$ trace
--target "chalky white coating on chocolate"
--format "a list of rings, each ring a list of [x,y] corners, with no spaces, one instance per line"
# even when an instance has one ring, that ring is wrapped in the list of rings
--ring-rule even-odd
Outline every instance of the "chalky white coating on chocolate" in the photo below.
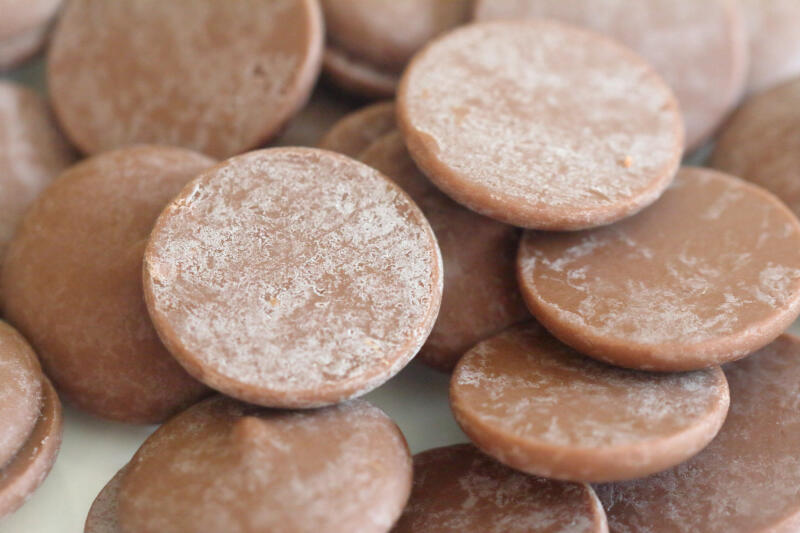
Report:
[[[324,52],[323,61],[323,68],[328,80],[335,86],[344,91],[368,99],[382,99],[394,97],[400,78],[399,74],[383,70],[350,55],[343,51],[329,45]]]
[[[800,458],[797,453],[797,443],[800,438],[800,417],[797,404],[800,379],[800,341],[795,337],[781,336],[776,341],[747,358],[724,367],[731,388],[731,404],[727,419],[718,436],[697,456],[670,470],[645,479],[599,486],[598,493],[608,513],[611,530],[620,533],[669,533],[685,531],[702,531],[710,533],[789,533],[800,528],[800,500],[797,495],[800,482]]]
[[[542,229],[575,229],[603,224],[628,216],[654,201],[668,184],[677,170],[683,143],[682,121],[673,93],[645,61],[606,37],[554,22],[533,20],[521,22],[508,21],[470,25],[436,40],[417,55],[405,72],[398,95],[398,121],[412,156],[423,171],[447,194],[473,210],[511,224]]]
[[[32,432],[41,411],[41,386],[42,372],[34,352],[18,332],[4,322],[0,322],[0,422],[0,469],[16,454]]]
[[[142,296],[141,267],[146,240],[159,213],[192,178],[215,162],[210,157],[175,147],[139,146],[108,152],[88,159],[68,169],[38,197],[26,214],[9,248],[0,279],[6,317],[27,337],[36,350],[47,374],[72,403],[98,416],[129,422],[158,423],[208,394],[206,388],[188,375],[166,350],[153,327]]]
[[[321,140],[318,148],[334,151],[351,157],[356,158],[375,141],[395,128],[395,121],[394,102],[380,102],[362,108],[347,115],[334,124]]]
[[[4,256],[6,245],[13,235],[22,216],[29,205],[47,185],[54,178],[72,162],[73,156],[54,123],[45,102],[31,90],[10,83],[0,82],[0,261]]]
[[[739,0],[748,29],[750,48],[750,69],[747,90],[751,93],[762,91],[800,75],[800,3],[794,0]]]
[[[120,533],[118,517],[118,505],[119,493],[123,477],[126,473],[127,467],[123,467],[103,488],[97,496],[90,509],[87,518],[84,529],[84,533]]]
[[[232,3],[215,0],[127,0],[119,3],[102,0],[77,0],[69,2],[54,36],[48,64],[48,79],[55,110],[68,135],[83,151],[93,153],[133,143],[156,143],[188,147],[221,158],[253,148],[273,137],[307,99],[320,68],[323,42],[321,10],[315,0],[238,0]]]
[[[757,95],[745,102],[729,119],[718,140],[711,161],[711,166],[762,186],[777,196],[791,208],[796,214],[800,216],[800,134],[800,80],[793,80]],[[798,3],[798,17],[800,20],[800,3]]]
[[[767,191],[714,170],[687,167],[680,171],[674,183],[655,205],[632,218],[607,227],[573,234],[525,233],[517,260],[520,287],[531,311],[554,335],[585,354],[626,367],[662,370],[691,370],[735,359],[763,347],[788,327],[800,312],[800,223],[785,206]]]
[[[534,531],[552,533],[608,533],[604,512],[591,487],[585,484],[561,482],[527,475],[509,468],[488,457],[469,444],[462,444],[425,451],[414,456],[414,482],[411,497],[402,517],[391,533],[457,533],[470,532],[493,533],[529,533]]]
[[[167,531],[217,531],[229,533],[256,533],[267,531],[346,533],[385,533],[400,515],[410,492],[412,472],[411,458],[403,435],[394,423],[379,409],[362,400],[314,411],[274,411],[238,403],[229,398],[217,397],[197,405],[160,428],[137,452],[122,483],[118,515],[122,533],[161,533]]]
[[[530,317],[519,292],[514,273],[515,260],[520,234],[518,229],[480,215],[456,203],[434,186],[419,170],[409,156],[399,132],[394,131],[373,142],[360,156],[361,161],[384,173],[405,190],[420,207],[430,223],[442,252],[444,268],[444,288],[441,308],[435,326],[418,356],[424,363],[449,372],[464,353],[478,342]]]
[[[23,505],[44,480],[52,468],[60,448],[63,430],[61,404],[56,391],[46,378],[42,376],[42,404],[41,413],[33,430],[27,441],[12,460],[0,470],[0,520]]]
[[[535,17],[551,18],[593,29],[618,40],[640,54],[653,65],[675,92],[684,115],[688,149],[696,148],[713,133],[741,96],[747,73],[747,38],[744,18],[735,0],[478,0],[476,15],[477,20]]]
[[[373,169],[344,156],[317,149],[281,148],[250,153],[231,159],[207,171],[185,189],[162,214],[152,234],[145,257],[145,294],[156,328],[174,356],[196,377],[214,388],[244,400],[270,406],[309,407],[333,403],[365,393],[386,381],[410,361],[428,336],[438,312],[442,288],[441,256],[432,231],[419,209],[398,186]]]
[[[537,323],[510,329],[479,344],[464,355],[455,370],[451,384],[451,403],[457,420],[465,431],[484,451],[515,468],[534,474],[553,478],[595,482],[641,477],[674,465],[694,455],[714,437],[724,420],[729,401],[727,382],[719,367],[688,373],[656,374],[613,367],[585,357],[555,339]]]
[[[34,30],[48,23],[57,12],[63,0],[0,0],[0,12],[2,16],[0,20],[0,42],[17,37],[21,34]]]

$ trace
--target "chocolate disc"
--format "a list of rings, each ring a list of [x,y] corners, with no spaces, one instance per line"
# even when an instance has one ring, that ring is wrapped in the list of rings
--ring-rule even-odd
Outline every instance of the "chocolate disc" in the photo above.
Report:
[[[800,483],[800,457],[797,453],[797,443],[800,439],[800,413],[797,408],[798,386],[800,379],[800,340],[791,336],[782,337],[750,357],[724,367],[731,389],[731,406],[725,423],[719,434],[709,446],[694,458],[670,470],[645,479],[599,486],[597,492],[607,511],[611,531],[622,533],[669,533],[681,531],[702,531],[708,533],[742,533],[791,532],[800,530],[800,499],[797,494]]]
[[[13,457],[26,441],[33,430],[41,411],[41,386],[42,372],[35,354],[25,340],[11,327],[0,320],[0,422],[0,469]]]
[[[33,200],[46,186],[55,177],[72,162],[73,157],[51,118],[45,102],[33,91],[11,83],[0,82],[0,261],[4,257],[5,247],[13,235],[23,214]]]
[[[17,510],[42,483],[54,464],[61,444],[62,430],[62,417],[61,404],[54,388],[46,378],[42,377],[42,402],[41,413],[35,426],[27,441],[12,460],[0,470],[0,519]]]
[[[56,112],[69,137],[83,152],[94,153],[133,143],[161,143],[195,149],[217,157],[226,157],[260,145],[275,136],[308,98],[320,68],[323,44],[323,20],[316,0],[239,0],[232,2],[214,0],[122,1],[74,0],[68,3],[54,36],[48,62],[48,83]]]
[[[759,92],[800,75],[800,3],[795,0],[739,0],[748,26],[750,47],[750,69],[747,90],[751,92]]]
[[[420,210],[397,185],[373,169],[344,156],[318,149],[278,148],[237,156],[202,174],[176,198],[158,219],[145,255],[145,296],[154,324],[173,355],[193,375],[211,387],[242,400],[273,407],[311,407],[335,403],[370,391],[397,373],[416,354],[430,332],[439,310],[442,286],[441,258],[433,232]]]
[[[0,11],[3,15],[0,19],[0,41],[5,41],[46,24],[57,12],[63,0],[0,0]]]
[[[479,344],[464,355],[453,374],[450,392],[453,411],[463,430],[482,450],[513,468],[550,478],[591,482],[610,481],[640,477],[669,468],[691,457],[710,442],[723,423],[729,405],[729,393],[724,375],[719,367],[688,373],[656,374],[613,367],[582,356],[554,338],[535,322],[506,331]]]
[[[675,371],[702,368],[741,357],[764,346],[787,328],[800,312],[800,222],[779,200],[765,190],[714,170],[686,167],[679,172],[674,184],[655,205],[632,218],[608,227],[570,234],[525,233],[518,256],[518,277],[523,295],[533,315],[561,340],[581,352],[616,365],[649,370]]]
[[[347,115],[334,124],[319,143],[319,147],[325,149],[341,153],[355,158],[375,141],[384,135],[395,129],[394,102],[381,102],[365,107]]]
[[[368,99],[381,99],[392,98],[395,94],[401,74],[382,70],[336,49],[327,48],[324,53],[323,60],[324,73],[331,84],[347,92]]]
[[[526,475],[515,471],[491,459],[470,445],[462,444],[429,450],[414,456],[414,484],[409,502],[401,518],[391,533],[459,533],[470,532],[493,533],[526,533],[545,531],[552,533],[607,533],[608,529],[604,512],[592,489],[589,485],[555,481]]]
[[[800,215],[800,133],[800,79],[784,84],[751,98],[730,118],[720,136],[713,153],[711,165],[719,169],[760,185],[773,193],[786,203],[796,214]]]
[[[159,422],[208,394],[206,388],[190,377],[162,346],[148,316],[142,293],[142,260],[146,239],[158,214],[175,194],[195,175],[213,163],[209,158],[180,148],[143,146],[113,151],[91,158],[69,169],[42,194],[28,212],[9,248],[0,280],[7,318],[28,338],[36,350],[49,377],[71,402],[95,415],[128,422]]]
[[[14,68],[32,58],[35,54],[41,50],[50,34],[50,24],[46,24],[32,29],[6,40],[0,41],[0,71],[9,70]]]
[[[84,533],[120,533],[120,528],[118,518],[118,502],[120,489],[123,477],[127,471],[127,466],[118,471],[114,476],[103,488],[94,501],[89,511],[84,528]]]
[[[270,531],[344,533],[378,533],[388,531],[402,511],[411,489],[412,467],[410,454],[400,429],[379,409],[361,400],[319,410],[300,412],[274,411],[238,403],[228,398],[216,397],[191,408],[162,427],[146,441],[131,461],[120,488],[118,516],[122,533],[156,533],[194,531],[257,533]]]
[[[514,273],[514,265],[520,235],[518,229],[477,214],[454,202],[435,187],[418,169],[409,156],[399,132],[395,131],[374,142],[360,157],[362,161],[389,176],[409,194],[420,207],[432,226],[442,253],[444,268],[444,288],[441,308],[435,326],[418,356],[423,362],[449,372],[462,355],[477,342],[506,328],[531,317],[519,293]]]
[[[686,126],[686,141],[689,149],[696,148],[712,134],[741,96],[746,78],[748,61],[746,27],[741,13],[735,2],[727,0],[477,0],[475,15],[478,20],[505,18],[546,17],[587,27],[613,37],[640,54],[652,64],[675,91],[684,115]]]
[[[516,226],[553,230],[575,229],[605,224],[629,216],[655,200],[672,179],[678,167],[683,145],[682,120],[673,94],[651,67],[636,55],[607,38],[552,21],[502,22],[475,24],[453,31],[434,42],[417,55],[405,72],[398,96],[398,121],[412,157],[431,180],[456,201],[480,213]]]
[[[348,91],[372,98],[385,98],[393,95],[401,72],[410,58],[432,38],[468,20],[471,0],[449,0],[445,1],[407,0],[396,2],[381,0],[320,0],[325,16],[327,38],[327,48],[324,65],[327,74],[335,84]]]

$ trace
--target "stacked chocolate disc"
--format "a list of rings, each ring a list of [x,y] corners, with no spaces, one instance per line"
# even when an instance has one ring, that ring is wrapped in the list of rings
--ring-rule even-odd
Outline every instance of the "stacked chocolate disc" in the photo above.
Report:
[[[161,425],[99,494],[86,520],[85,533],[292,532],[425,532],[788,531],[800,525],[800,418],[796,408],[800,340],[783,334],[800,314],[800,81],[779,82],[800,74],[800,11],[779,0],[735,3],[730,0],[509,0],[418,2],[306,0],[71,1],[66,5],[49,49],[47,81],[56,121],[40,97],[12,84],[0,84],[0,306],[10,325],[0,325],[0,514],[13,511],[39,485],[55,460],[61,433],[59,393],[74,406],[107,420]],[[384,412],[359,397],[379,387],[415,359],[450,373],[450,402],[455,419],[471,442],[412,454],[400,429]],[[744,103],[723,126],[709,168],[681,166],[682,158],[713,138],[744,93],[770,86]],[[321,73],[340,92],[381,101],[358,108],[344,95],[314,86]],[[87,157],[77,163],[61,133]]]

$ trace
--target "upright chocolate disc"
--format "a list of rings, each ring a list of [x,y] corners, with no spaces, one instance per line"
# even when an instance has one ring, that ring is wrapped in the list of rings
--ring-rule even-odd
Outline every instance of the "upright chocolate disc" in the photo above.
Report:
[[[0,469],[0,520],[20,507],[42,483],[53,466],[60,448],[63,429],[61,403],[55,390],[46,377],[42,377],[42,400],[41,413],[33,430],[25,443],[11,461]]]
[[[72,167],[51,184],[30,208],[9,248],[0,280],[6,317],[32,342],[47,374],[71,402],[96,415],[122,421],[148,423],[159,422],[203,397],[208,390],[188,375],[161,344],[148,316],[142,293],[142,261],[146,240],[160,211],[187,182],[214,161],[194,152],[172,147],[142,146],[104,153]]]
[[[41,411],[41,388],[42,372],[35,353],[19,333],[6,323],[0,320],[0,422],[0,468],[7,464],[23,445],[33,430]]]
[[[297,533],[382,533],[388,531],[401,513],[410,492],[412,480],[412,462],[404,437],[395,424],[380,409],[360,400],[325,409],[301,412],[275,411],[238,403],[228,398],[216,397],[191,408],[163,426],[147,440],[131,461],[120,487],[118,517],[122,533],[157,533],[199,531],[254,533],[281,531]]]
[[[747,90],[751,92],[758,92],[772,87],[800,75],[800,3],[795,0],[739,0],[748,26],[750,47],[750,69]]]
[[[409,502],[402,516],[391,533],[529,533],[533,532],[564,533],[608,533],[608,528],[604,512],[592,488],[588,485],[555,481],[526,475],[515,471],[491,459],[470,445],[462,444],[429,450],[414,456],[414,484]]]
[[[453,411],[463,430],[482,450],[506,464],[522,471],[550,478],[592,482],[611,481],[641,477],[669,468],[691,457],[710,442],[723,423],[729,404],[727,383],[720,367],[690,373],[656,374],[613,367],[585,357],[559,342],[535,322],[508,330],[477,345],[462,358],[453,375],[450,392]]]
[[[791,336],[783,336],[754,355],[724,367],[731,389],[730,412],[720,433],[710,445],[694,458],[670,470],[645,479],[598,486],[598,494],[607,511],[611,531],[622,533],[665,533],[699,531],[714,533],[794,532],[800,530],[800,457],[797,453],[797,443],[800,439],[800,412],[797,407],[800,378],[800,340]]]
[[[4,256],[6,245],[13,235],[23,214],[35,197],[64,169],[72,162],[73,156],[51,118],[45,102],[31,90],[10,83],[0,82],[0,261]]]
[[[325,149],[341,153],[355,158],[379,138],[395,129],[396,124],[395,117],[394,102],[379,102],[365,107],[347,115],[334,124],[319,143],[319,147]]]
[[[434,37],[466,21],[469,17],[471,0],[454,0],[440,1],[420,0],[387,1],[382,0],[320,0],[325,16],[328,49],[325,55],[325,69],[335,83],[343,88],[368,97],[388,97],[393,94],[401,71],[414,54]]]
[[[84,152],[94,153],[134,143],[161,143],[195,149],[217,157],[230,156],[258,146],[271,139],[307,100],[320,68],[323,43],[322,13],[316,0],[239,0],[232,2],[213,0],[172,0],[163,3],[150,0],[73,0],[68,4],[54,36],[48,61],[48,82],[55,110],[70,139]]]
[[[416,56],[405,73],[398,96],[398,121],[411,155],[424,173],[446,194],[475,211],[513,225],[550,230],[576,229],[606,224],[632,214],[654,201],[671,181],[678,167],[683,146],[683,127],[677,103],[670,89],[644,60],[606,37],[551,21],[503,22],[470,25],[441,37]]]
[[[751,98],[730,118],[720,136],[713,153],[711,165],[721,170],[743,178],[767,189],[784,201],[796,214],[800,215],[800,79],[781,85]]]
[[[103,488],[94,501],[89,511],[84,528],[84,533],[120,533],[120,528],[118,518],[118,504],[120,488],[122,483],[122,479],[127,471],[127,466],[118,471],[114,476]]]
[[[518,229],[482,216],[457,204],[435,187],[419,170],[409,156],[399,132],[395,131],[374,142],[360,157],[362,161],[389,176],[415,200],[431,224],[442,252],[444,268],[444,287],[441,307],[435,326],[418,356],[423,362],[446,371],[452,370],[459,358],[476,343],[512,325],[527,319],[530,315],[520,295],[514,272],[515,260],[520,234]]]
[[[741,357],[762,347],[786,329],[800,313],[800,223],[787,207],[765,190],[714,170],[687,167],[680,171],[674,183],[654,206],[631,218],[608,227],[571,234],[525,233],[518,256],[518,277],[523,295],[534,316],[559,339],[581,352],[616,365],[647,370],[675,371],[702,368]]]
[[[686,141],[689,149],[696,148],[712,134],[741,96],[746,78],[748,61],[746,28],[739,6],[732,0],[477,0],[475,14],[478,21],[504,18],[547,17],[590,28],[615,38],[639,53],[653,65],[675,91],[684,115],[686,126]]]
[[[242,400],[274,407],[311,407],[334,403],[368,392],[390,378],[412,359],[426,339],[438,314],[442,289],[441,257],[434,234],[421,211],[396,184],[370,167],[341,155],[319,149],[277,148],[234,157],[204,173],[181,192],[158,219],[145,254],[145,298],[157,330],[171,352],[190,373],[213,388]]]

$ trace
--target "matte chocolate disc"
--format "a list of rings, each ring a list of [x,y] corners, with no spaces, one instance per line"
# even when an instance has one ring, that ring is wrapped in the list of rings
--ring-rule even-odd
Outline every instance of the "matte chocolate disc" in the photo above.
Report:
[[[103,488],[94,501],[89,511],[84,529],[84,533],[120,533],[118,517],[118,505],[119,493],[123,477],[127,470],[127,466],[118,471],[114,476]]]
[[[238,0],[233,2],[214,0],[171,0],[163,3],[150,0],[73,0],[68,3],[54,35],[48,59],[48,83],[55,110],[68,136],[83,151],[89,154],[136,143],[154,143],[187,147],[217,157],[227,157],[261,145],[273,138],[308,99],[320,69],[324,42],[322,12],[316,0]]]
[[[517,20],[527,17],[551,18],[593,29],[616,39],[640,54],[654,66],[676,93],[686,124],[686,142],[690,150],[698,147],[713,134],[731,109],[735,107],[743,91],[748,68],[747,33],[743,15],[735,0],[477,0],[475,15],[478,20],[509,18]]]
[[[26,441],[35,427],[41,411],[41,386],[42,372],[35,354],[32,349],[17,331],[4,322],[0,321],[0,422],[0,469],[4,466],[18,451]]]
[[[62,430],[62,418],[61,403],[55,390],[48,380],[42,376],[42,406],[41,413],[33,430],[28,439],[13,459],[0,470],[0,519],[17,510],[43,482],[55,462],[61,444]]]
[[[604,512],[592,488],[585,484],[562,482],[529,476],[513,470],[495,461],[467,443],[430,450],[414,455],[414,484],[409,502],[401,518],[391,533],[529,533],[534,532],[561,533],[607,533],[608,529]]]
[[[711,441],[723,423],[729,404],[728,386],[720,367],[688,373],[655,374],[613,367],[583,356],[558,341],[535,322],[506,331],[479,344],[464,355],[453,374],[450,392],[453,411],[464,432],[485,452],[511,467],[548,478],[593,482],[621,480],[645,476],[673,466],[694,455]]]
[[[747,90],[752,93],[767,89],[800,75],[800,3],[795,0],[739,0],[748,28],[750,47],[750,66]]]
[[[419,52],[406,70],[398,94],[398,122],[411,155],[424,173],[441,189],[458,202],[482,214],[513,225],[537,229],[564,230],[597,226],[625,218],[653,202],[671,182],[680,162],[683,145],[683,124],[673,92],[644,60],[608,38],[553,21],[505,21],[470,25],[444,35]]]
[[[356,158],[375,141],[384,135],[395,129],[394,102],[380,102],[362,108],[347,115],[334,124],[321,140],[318,146],[321,148],[341,153]]]
[[[39,27],[47,23],[57,12],[63,0],[0,0],[0,11],[3,15],[0,19],[0,42],[16,37],[25,32]]]
[[[714,150],[711,163],[714,167],[762,186],[776,195],[800,216],[800,79],[781,85],[753,97],[744,103],[728,121],[719,138]]]
[[[360,157],[362,161],[389,176],[413,198],[428,219],[435,233],[442,253],[444,268],[444,286],[442,304],[435,326],[418,356],[425,363],[446,371],[452,370],[459,358],[476,343],[512,325],[528,319],[530,315],[521,298],[514,273],[515,260],[520,234],[518,229],[480,215],[457,204],[435,187],[419,170],[409,156],[399,132],[395,131],[374,142]]]
[[[321,410],[298,412],[269,410],[239,403],[229,398],[216,397],[191,408],[163,426],[147,440],[131,461],[120,488],[118,515],[122,533],[164,533],[193,531],[255,533],[278,531],[297,533],[382,533],[388,531],[400,515],[409,495],[412,482],[412,462],[404,437],[395,424],[379,409],[361,399]]]
[[[611,531],[622,533],[671,533],[697,531],[708,533],[744,533],[791,532],[800,530],[800,457],[797,452],[797,444],[800,440],[800,412],[797,407],[800,378],[800,340],[792,336],[783,336],[754,355],[723,367],[730,385],[731,401],[730,410],[722,430],[706,449],[690,460],[670,470],[645,479],[599,486],[596,491],[606,507]]]
[[[63,170],[73,161],[73,155],[57,129],[45,102],[33,91],[11,83],[0,82],[0,261],[4,256],[6,245],[12,237],[23,214],[35,197]]]
[[[27,337],[38,353],[45,371],[66,398],[84,410],[114,420],[142,423],[160,422],[208,394],[207,388],[189,376],[164,348],[151,324],[142,293],[142,261],[146,240],[159,213],[190,179],[214,161],[198,153],[174,147],[140,146],[103,153],[70,168],[49,186],[30,208],[9,248],[0,280],[7,319]]]
[[[334,403],[366,393],[392,377],[413,358],[429,334],[438,313],[442,289],[441,255],[432,230],[421,211],[397,185],[375,170],[345,156],[318,149],[275,148],[233,158],[205,172],[182,191],[160,216],[151,236],[145,258],[145,297],[157,331],[172,353],[189,372],[207,385],[244,401],[275,407],[312,407]]]
[[[523,295],[534,316],[557,337],[580,352],[617,365],[648,370],[676,371],[702,368],[739,358],[766,345],[784,331],[800,313],[800,223],[787,207],[766,190],[725,174],[707,169],[685,167],[657,203],[635,217],[604,228],[569,234],[525,233],[518,256],[518,277]]]

